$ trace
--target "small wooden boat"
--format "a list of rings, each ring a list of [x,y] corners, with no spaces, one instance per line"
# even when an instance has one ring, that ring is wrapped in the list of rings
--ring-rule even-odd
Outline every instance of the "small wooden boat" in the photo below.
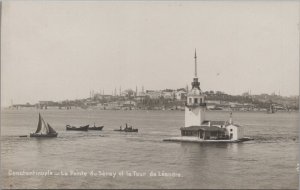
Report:
[[[127,132],[138,132],[138,129],[134,129],[132,126],[128,127],[126,122],[126,126],[123,130],[121,125],[120,128],[121,129],[116,129],[113,131]]]
[[[100,126],[96,127],[95,125],[92,127],[87,128],[90,130],[102,130],[104,126]]]
[[[46,125],[46,123],[43,118],[42,118],[40,114],[39,115],[39,120],[36,132],[34,133],[30,133],[30,137],[57,137],[58,133],[47,123]]]
[[[77,127],[68,125],[66,125],[66,130],[82,131],[88,131],[89,127],[89,125]]]
[[[39,134],[34,133],[30,134],[30,137],[57,137],[58,134],[57,133],[45,134]]]
[[[138,132],[138,129],[133,129],[127,128],[129,129],[116,129],[113,131],[127,132]]]
[[[129,129],[125,129],[125,132],[138,132],[138,129],[130,128]]]

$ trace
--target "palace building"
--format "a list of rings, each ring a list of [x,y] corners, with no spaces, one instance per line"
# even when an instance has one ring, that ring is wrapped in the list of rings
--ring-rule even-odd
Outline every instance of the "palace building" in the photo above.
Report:
[[[196,137],[200,140],[224,140],[235,141],[239,140],[243,138],[243,127],[233,123],[232,118],[232,112],[230,115],[229,121],[211,121],[205,119],[206,106],[205,95],[202,91],[200,87],[200,82],[198,81],[197,70],[197,60],[196,49],[194,58],[195,60],[195,75],[191,84],[192,88],[187,94],[187,101],[185,105],[185,127],[180,128],[181,132],[181,136],[186,137],[190,136],[194,138]]]

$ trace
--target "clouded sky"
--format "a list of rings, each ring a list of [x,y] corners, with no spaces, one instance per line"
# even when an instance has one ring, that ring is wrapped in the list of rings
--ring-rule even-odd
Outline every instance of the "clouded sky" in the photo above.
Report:
[[[99,91],[104,90],[106,94],[111,94],[114,89],[140,88],[151,89],[180,88],[191,84],[194,72],[194,49],[197,48],[198,62],[198,74],[202,90],[218,90],[233,94],[239,94],[251,90],[252,94],[279,92],[283,95],[298,95],[299,86],[299,2],[295,1],[244,1],[240,2],[234,1],[188,1],[145,2],[131,1],[122,2],[94,1],[85,2],[81,1],[3,1],[2,6],[1,99],[2,105],[10,105],[11,99],[15,103],[35,103],[40,100],[62,100],[88,97],[90,90]]]

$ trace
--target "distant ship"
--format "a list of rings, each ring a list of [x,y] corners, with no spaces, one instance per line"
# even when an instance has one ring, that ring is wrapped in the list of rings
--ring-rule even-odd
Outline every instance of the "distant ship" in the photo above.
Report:
[[[37,129],[34,133],[30,133],[30,137],[57,137],[58,133],[49,125],[49,123],[46,124],[46,123],[40,114],[39,115],[39,119]]]
[[[114,131],[127,132],[138,132],[138,129],[132,127],[131,125],[129,128],[126,122],[124,130],[121,125],[120,128],[121,129],[114,129]]]

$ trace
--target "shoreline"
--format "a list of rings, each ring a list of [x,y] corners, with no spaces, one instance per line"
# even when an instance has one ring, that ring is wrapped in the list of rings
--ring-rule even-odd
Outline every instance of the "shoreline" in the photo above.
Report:
[[[60,111],[67,110],[79,110],[94,111],[98,110],[105,111],[175,111],[184,112],[184,109],[106,109],[92,108],[88,108],[86,109],[78,107],[70,109],[60,109],[55,107],[51,107],[47,109],[38,109],[34,107],[25,107],[17,109],[15,108],[1,107],[1,111],[5,111],[12,110],[16,111],[19,110],[41,110],[39,111],[56,110]],[[265,110],[214,110],[208,109],[205,111],[210,112],[240,112],[247,113],[245,112],[253,113],[257,113],[276,114],[277,112],[282,113],[299,113],[299,110],[293,110],[289,111],[283,110],[279,110],[274,113],[269,113]]]

